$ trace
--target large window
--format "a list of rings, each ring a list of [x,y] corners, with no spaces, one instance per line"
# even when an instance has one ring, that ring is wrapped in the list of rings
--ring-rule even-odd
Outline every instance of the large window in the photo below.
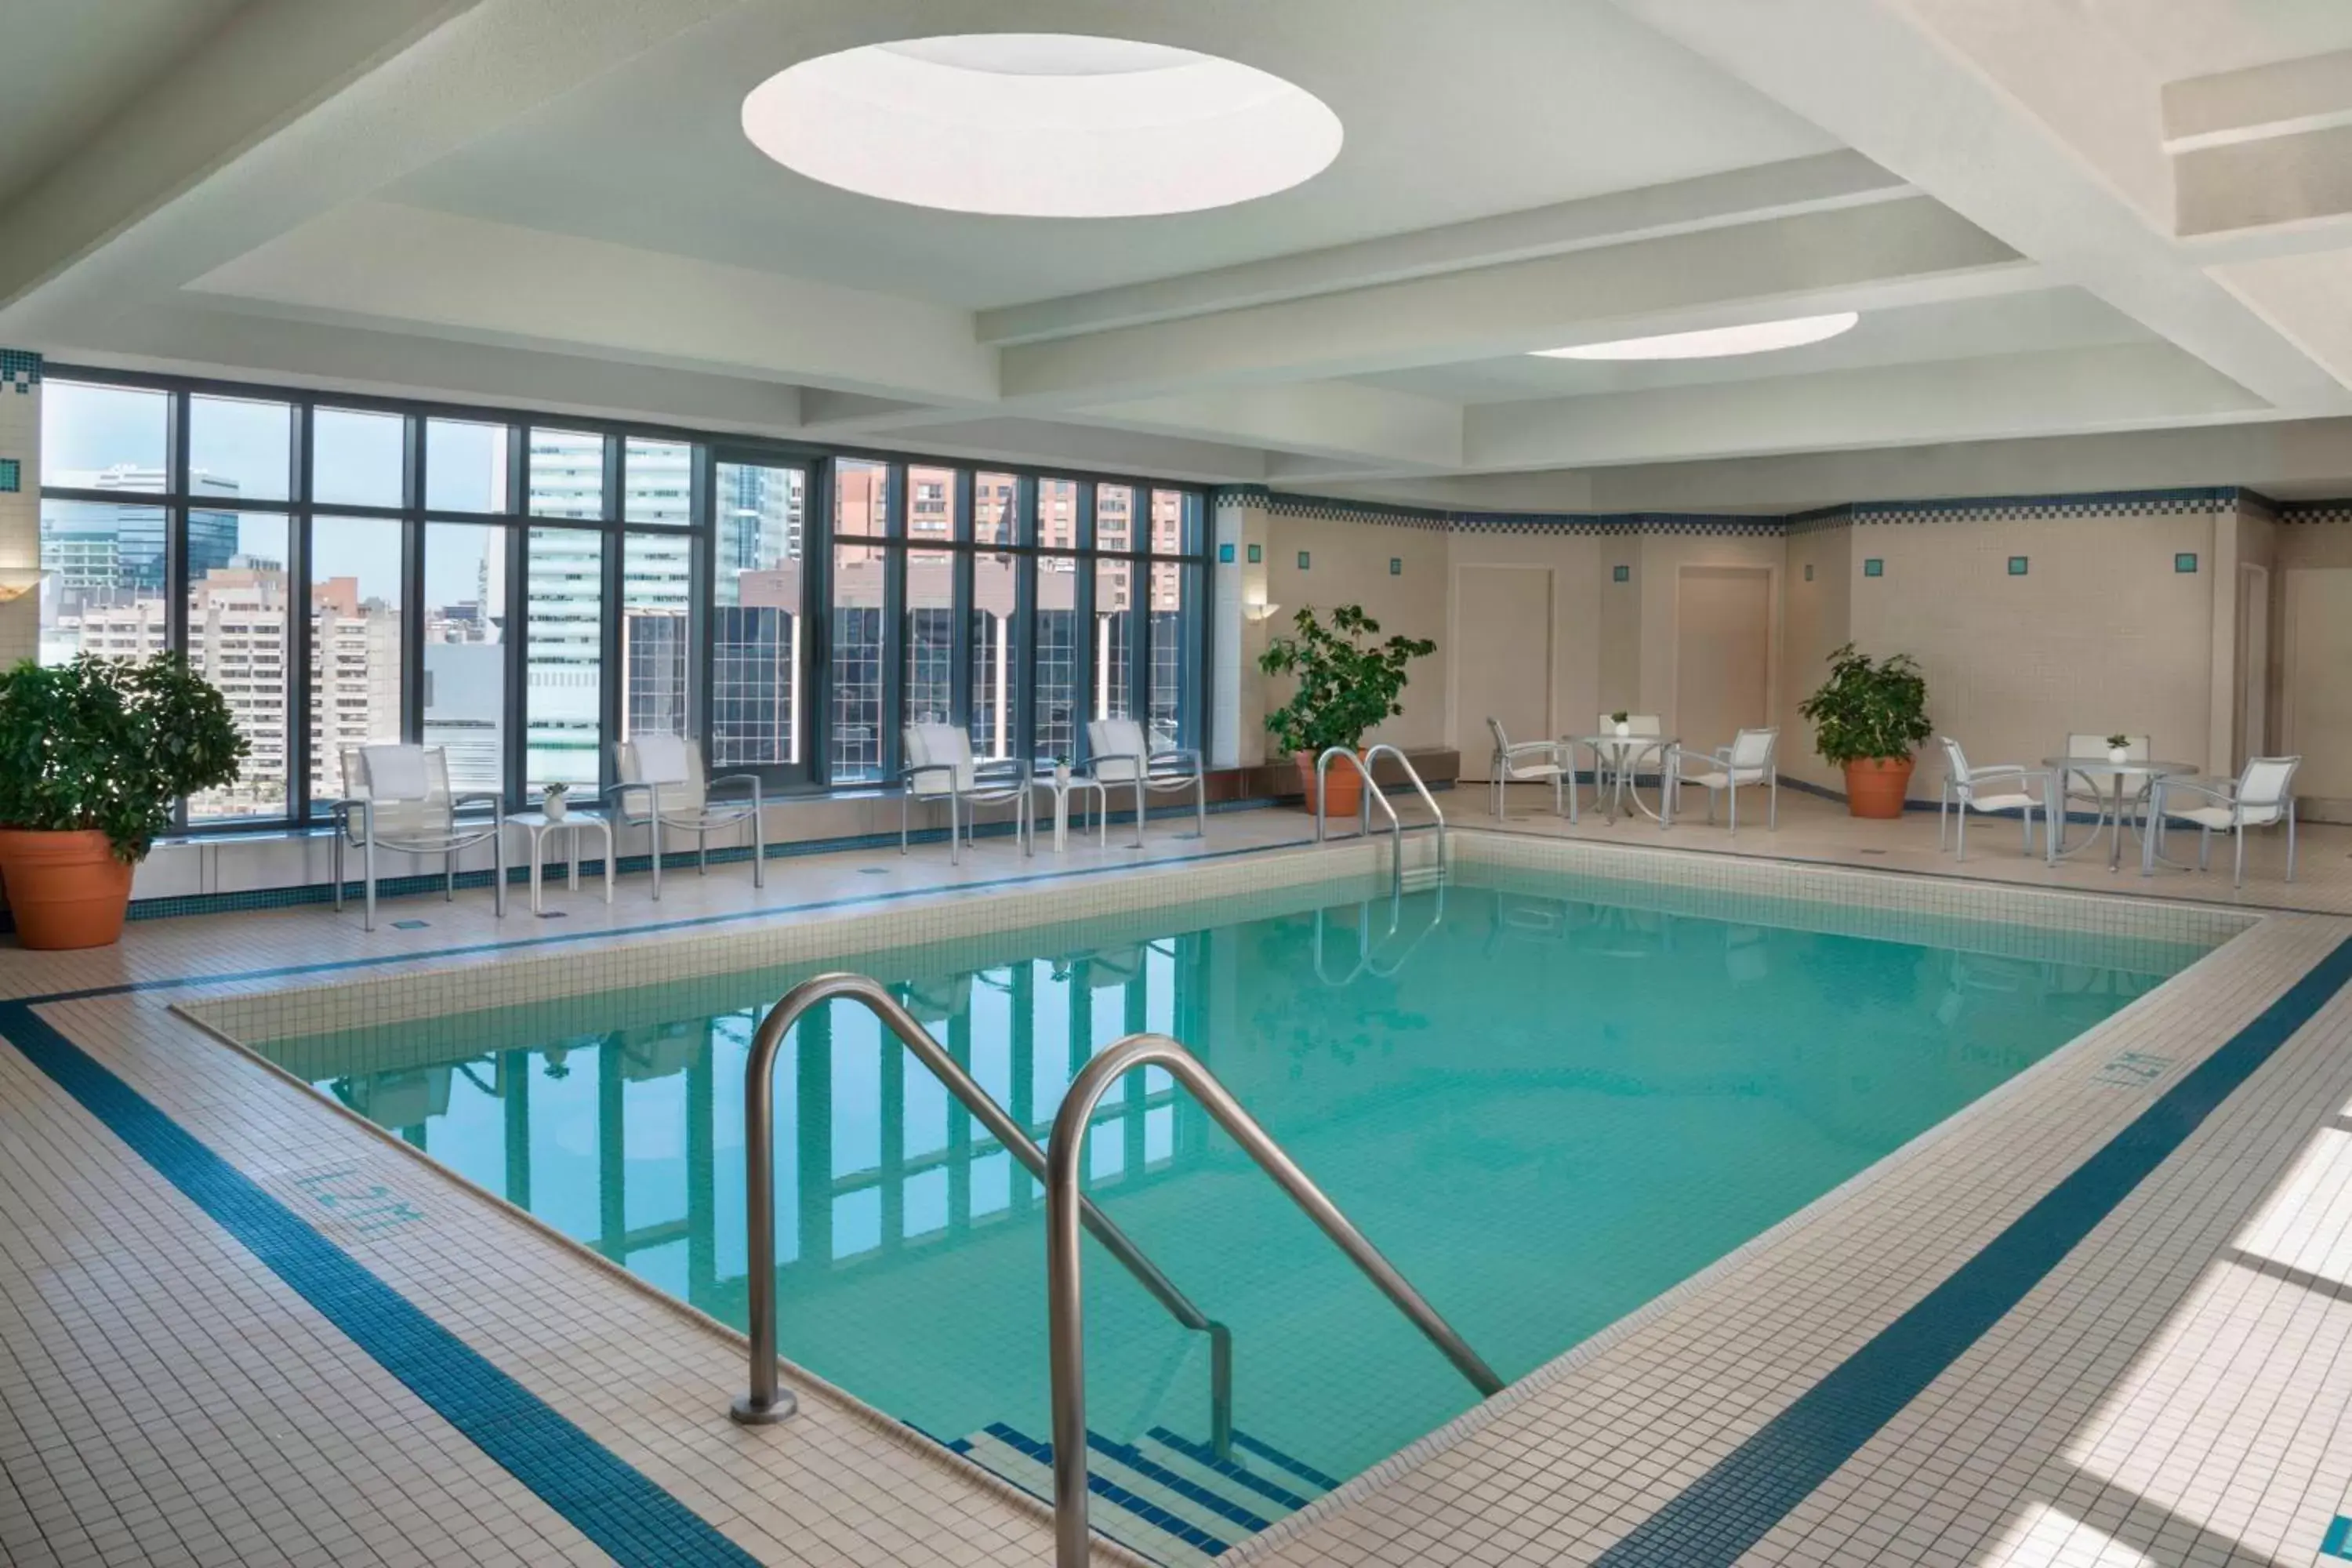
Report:
[[[529,415],[53,367],[43,397],[38,656],[45,661],[179,652],[221,689],[251,751],[240,779],[183,804],[181,821],[195,829],[314,821],[343,791],[350,747],[404,739],[444,749],[454,787],[521,805],[557,779],[593,791],[611,783],[614,742],[649,733],[702,736],[713,771],[759,771],[775,787],[890,785],[902,764],[902,728],[914,721],[961,725],[982,757],[1085,760],[1089,719],[1142,717],[1160,744],[1188,742],[1197,721],[1205,565],[1199,492],[1135,481],[820,452],[740,438],[538,421]]]

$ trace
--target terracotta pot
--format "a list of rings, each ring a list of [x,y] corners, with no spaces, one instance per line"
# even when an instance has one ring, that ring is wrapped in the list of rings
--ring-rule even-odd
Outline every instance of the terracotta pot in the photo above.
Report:
[[[120,938],[127,910],[134,868],[116,858],[105,833],[94,830],[47,832],[0,829],[0,874],[20,944],[30,949],[64,950],[110,945]]]
[[[1360,809],[1362,778],[1355,768],[1336,762],[1326,772],[1325,783],[1328,795],[1328,817],[1336,822],[1356,818]],[[1293,754],[1300,773],[1304,809],[1312,814],[1317,806],[1317,752],[1300,750]]]
[[[1850,814],[1857,818],[1895,819],[1903,814],[1908,784],[1916,765],[1908,757],[1852,761],[1843,764]]]

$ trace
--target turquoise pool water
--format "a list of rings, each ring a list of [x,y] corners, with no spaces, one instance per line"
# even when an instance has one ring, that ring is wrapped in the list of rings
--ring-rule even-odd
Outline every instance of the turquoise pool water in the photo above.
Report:
[[[1069,1079],[1097,1048],[1138,1028],[1170,1032],[1192,1047],[1505,1378],[1519,1376],[1758,1234],[2179,971],[2203,949],[1707,896],[1474,869],[1475,882],[1409,898],[1399,910],[1355,885],[834,960],[885,978],[1041,1141]],[[803,967],[271,1044],[263,1051],[464,1175],[727,1321],[744,1315],[741,1071],[755,1020]],[[781,1337],[785,1354],[942,1439],[1002,1424],[1046,1432],[1042,1202],[1033,1184],[860,1010],[808,1019],[783,1053],[778,1091]],[[1105,1102],[1087,1159],[1096,1198],[1180,1286],[1234,1332],[1238,1425],[1332,1476],[1353,1474],[1471,1405],[1475,1394],[1160,1073],[1145,1073]],[[1090,1412],[1096,1430],[1122,1442],[1153,1429],[1207,1434],[1207,1344],[1171,1323],[1099,1248],[1088,1252]]]

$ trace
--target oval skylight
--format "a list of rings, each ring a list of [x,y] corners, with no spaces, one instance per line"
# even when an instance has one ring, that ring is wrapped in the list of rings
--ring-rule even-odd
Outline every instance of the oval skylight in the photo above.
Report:
[[[1169,47],[1114,38],[1055,34],[985,34],[930,37],[866,46],[803,61],[770,78],[744,99],[740,121],[750,141],[775,162],[830,185],[899,203],[966,213],[1049,217],[1135,216],[1204,210],[1268,195],[1308,180],[1334,161],[1344,137],[1339,120],[1319,99],[1280,78],[1234,61]]]
[[[1600,361],[1675,360],[1735,356],[1797,347],[1827,340],[1853,329],[1860,319],[1854,311],[1830,314],[1535,351],[1536,356]]]

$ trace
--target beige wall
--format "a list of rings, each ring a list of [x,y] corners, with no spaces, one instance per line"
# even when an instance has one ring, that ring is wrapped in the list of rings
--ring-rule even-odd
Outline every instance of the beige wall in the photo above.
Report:
[[[1925,670],[1935,729],[1960,740],[1973,763],[2027,763],[2058,752],[2071,730],[2149,733],[2160,756],[2208,766],[2211,739],[2214,515],[2196,512],[2009,520],[1860,522],[1852,531],[1851,626],[1858,647],[1876,656],[1909,651]],[[1940,760],[1929,752],[1914,779],[1913,799],[1935,799],[1940,785]],[[2173,556],[2182,551],[2200,555],[2197,574],[2176,573]],[[2028,575],[2010,576],[2005,567],[2012,554],[2029,558]],[[1884,576],[1868,576],[1863,563],[1882,559]]]
[[[39,564],[38,492],[40,482],[40,412],[43,387],[36,381],[18,385],[0,381],[0,458],[14,459],[18,466],[18,486],[12,491],[0,491],[0,573],[28,574]],[[40,595],[36,588],[23,593],[12,602],[0,600],[0,668],[37,656]],[[0,596],[9,592],[5,581],[0,581]]]
[[[1828,788],[1843,789],[1842,771],[1824,762],[1813,749],[1811,725],[1796,710],[1824,677],[1828,655],[1851,638],[1851,574],[1859,568],[1853,554],[1851,525],[1841,523],[1801,530],[1788,536],[1785,574],[1781,672],[1778,721],[1783,733],[1777,758],[1783,775]]]
[[[2335,737],[2352,734],[2352,668],[2331,668],[2329,661],[2311,657],[2331,646],[2325,626],[2302,624],[2315,616],[2352,619],[2352,508],[2338,508],[2325,521],[2283,521],[2274,531],[2275,564],[2272,586],[2273,670],[2273,742],[2280,751],[2307,757],[2296,786],[2306,815],[2315,820],[2352,821],[2352,769],[2338,760],[2346,747]],[[2308,574],[2343,571],[2347,575],[2318,580]]]

